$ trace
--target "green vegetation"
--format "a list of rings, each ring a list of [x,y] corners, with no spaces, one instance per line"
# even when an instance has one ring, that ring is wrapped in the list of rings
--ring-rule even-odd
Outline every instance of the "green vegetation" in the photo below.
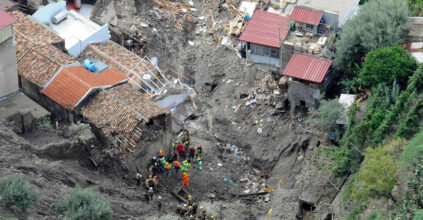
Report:
[[[414,216],[414,219],[423,219],[422,217],[423,201],[423,155],[415,155],[415,158],[411,161],[414,161],[411,170],[408,172],[412,175],[406,179],[407,186],[406,191],[403,197],[396,205],[395,210],[391,214],[392,219],[412,219],[406,216]]]
[[[71,124],[68,128],[68,132],[67,134],[68,136],[73,138],[74,140],[86,145],[87,144],[91,141],[94,137],[93,133],[91,132],[91,128],[89,124],[86,124],[78,122],[79,123]]]
[[[417,68],[417,63],[414,57],[402,47],[398,44],[394,44],[393,46],[377,49],[372,51],[367,54],[361,70],[359,74],[359,81],[362,85],[367,86],[375,86],[380,83],[384,83],[391,84],[397,80],[401,83],[405,83],[408,79],[414,72]]]
[[[421,130],[409,143],[404,149],[404,150],[401,155],[400,160],[400,164],[405,167],[412,167],[415,162],[417,154],[418,155],[423,155],[423,130]]]
[[[312,112],[312,118],[310,119],[310,123],[318,128],[323,131],[329,133],[335,132],[337,126],[336,121],[340,118],[342,111],[343,106],[339,103],[338,99],[329,100],[325,100],[324,99],[320,100],[320,105],[318,111],[316,111]]]
[[[342,146],[343,147],[329,146],[322,146],[314,150],[313,154],[313,158],[312,160],[319,170],[327,171],[337,176],[343,176],[351,165],[351,151],[349,148]]]
[[[392,198],[391,192],[395,184],[395,177],[397,166],[397,162],[395,162],[393,156],[385,147],[379,146],[375,148],[368,148],[365,156],[366,160],[361,170],[359,171],[356,183],[353,188],[352,193],[352,198],[357,202],[367,201],[371,198],[384,197],[388,198]]]
[[[50,119],[47,117],[41,117],[43,118],[39,118],[36,122],[36,127],[39,129],[49,131],[53,130],[53,129]]]
[[[1,202],[3,206],[8,207],[14,205],[20,208],[24,212],[32,205],[36,198],[36,194],[24,177],[20,175],[11,175],[0,179],[0,194]]]
[[[391,46],[392,44],[401,42],[405,27],[408,20],[408,10],[407,6],[404,2],[395,0],[374,0],[364,4],[360,9],[358,14],[344,24],[339,40],[335,43],[336,49],[336,53],[335,66],[339,69],[352,66],[353,64],[358,62],[369,52],[376,49],[384,47]]]
[[[65,215],[65,220],[104,220],[111,219],[111,215],[112,211],[109,203],[100,197],[95,187],[90,187],[83,190],[77,185],[68,195],[62,195],[60,200],[56,207],[58,212]]]
[[[412,16],[423,16],[423,0],[407,0],[407,4],[409,8],[411,17]]]

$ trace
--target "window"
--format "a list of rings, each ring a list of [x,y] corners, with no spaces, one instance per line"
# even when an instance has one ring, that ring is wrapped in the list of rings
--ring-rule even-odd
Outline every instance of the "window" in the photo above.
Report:
[[[270,56],[273,58],[279,58],[279,50],[277,49],[270,49]]]
[[[279,58],[279,49],[267,47],[259,45],[251,44],[251,53],[257,55],[269,57],[275,58]]]

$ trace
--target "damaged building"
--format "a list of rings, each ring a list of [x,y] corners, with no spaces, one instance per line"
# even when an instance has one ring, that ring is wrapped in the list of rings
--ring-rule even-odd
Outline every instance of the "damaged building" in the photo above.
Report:
[[[170,121],[166,119],[170,114],[170,110],[161,108],[149,98],[148,89],[153,90],[151,94],[161,92],[162,87],[153,87],[159,80],[163,78],[153,64],[110,41],[96,44],[87,44],[87,48],[81,56],[81,62],[65,53],[66,48],[64,39],[55,34],[56,32],[33,17],[17,11],[11,13],[17,20],[14,30],[16,34],[17,49],[17,67],[21,89],[31,98],[53,113],[57,119],[72,122],[79,120],[91,123],[99,132],[103,139],[116,140],[123,149],[133,149],[147,129],[164,129]],[[153,73],[157,80],[146,79],[145,75]],[[146,83],[143,87],[133,85],[139,85],[136,81]],[[147,90],[145,92],[139,91],[143,89]]]

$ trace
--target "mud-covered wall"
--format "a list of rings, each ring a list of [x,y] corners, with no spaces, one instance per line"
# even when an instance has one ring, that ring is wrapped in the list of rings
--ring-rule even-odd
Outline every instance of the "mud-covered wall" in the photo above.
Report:
[[[320,89],[317,87],[313,87],[297,81],[290,80],[289,83],[288,92],[288,96],[292,104],[297,106],[301,104],[301,102],[305,102],[305,107],[315,107],[316,102],[316,98],[320,95]]]

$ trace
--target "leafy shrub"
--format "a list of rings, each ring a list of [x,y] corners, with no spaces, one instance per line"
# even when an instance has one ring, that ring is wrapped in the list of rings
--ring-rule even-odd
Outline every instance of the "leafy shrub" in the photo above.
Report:
[[[92,134],[90,126],[89,124],[79,123],[79,122],[75,124],[71,124],[68,128],[68,136],[72,137],[79,141],[83,144],[88,144],[94,137],[93,132]]]
[[[36,198],[36,193],[31,187],[31,186],[23,176],[19,175],[10,175],[12,176],[5,177],[0,180],[0,198],[3,206],[8,207],[14,205],[18,207],[23,211],[25,211],[32,205]]]
[[[320,105],[318,110],[312,113],[312,117],[309,122],[313,125],[328,133],[335,132],[337,126],[336,121],[340,118],[342,111],[343,107],[339,102],[337,99],[330,100],[326,100],[323,99],[320,101]]]
[[[96,220],[111,219],[111,215],[112,211],[109,203],[99,196],[98,192],[96,187],[91,187],[81,190],[80,186],[76,186],[68,195],[62,195],[56,207],[58,212],[65,215],[65,220]]]
[[[407,82],[408,78],[412,75],[417,68],[417,63],[415,58],[401,46],[397,44],[392,45],[394,46],[380,48],[369,52],[366,56],[363,66],[359,74],[359,82],[366,86],[374,86],[380,83],[384,83],[391,84],[396,80],[402,83]]]
[[[350,167],[351,163],[351,150],[344,146],[339,147],[331,146],[322,146],[314,150],[313,155],[313,161],[319,170],[327,171],[337,176],[343,176]]]
[[[367,201],[371,198],[382,197],[391,198],[391,192],[395,184],[395,176],[397,168],[397,162],[394,161],[393,157],[389,151],[381,146],[374,148],[367,148],[367,151],[365,155],[365,160],[364,164],[362,168],[359,172],[357,177],[357,181],[352,191],[352,197],[356,201]]]
[[[47,117],[42,117],[37,120],[35,124],[36,124],[36,127],[42,130],[46,130],[49,131],[53,129],[50,119]]]

